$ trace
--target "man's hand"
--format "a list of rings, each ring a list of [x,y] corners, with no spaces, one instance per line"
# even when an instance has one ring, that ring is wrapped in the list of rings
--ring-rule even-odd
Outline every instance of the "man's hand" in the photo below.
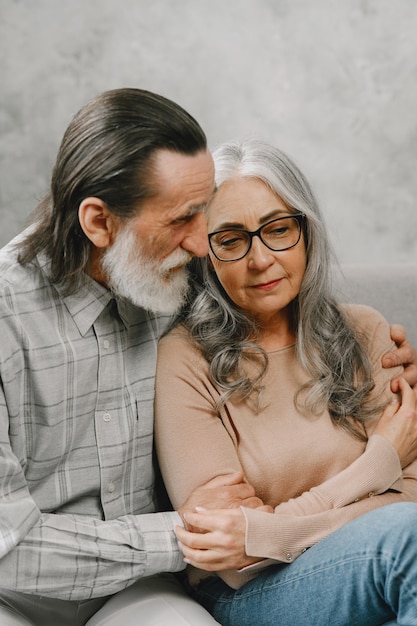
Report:
[[[178,510],[181,517],[184,521],[184,515],[187,511],[192,512],[198,507],[206,509],[222,509],[237,508],[241,506],[245,506],[249,508],[256,508],[264,504],[255,494],[255,490],[249,483],[245,482],[244,477],[242,472],[235,472],[230,474],[215,477],[204,485],[197,488],[189,497]]]
[[[404,365],[404,372],[399,376],[394,377],[391,382],[391,389],[395,394],[400,390],[399,379],[401,377],[405,379],[411,387],[417,386],[417,350],[408,342],[404,327],[398,324],[395,324],[390,326],[391,338],[397,345],[397,349],[385,354],[382,359],[382,367],[387,368],[394,367],[400,365]]]
[[[413,462],[417,457],[417,393],[407,384],[403,378],[399,378],[399,383],[401,394],[401,401],[395,401],[387,406],[376,427],[374,433],[378,434],[386,438],[393,446],[397,451],[401,464],[402,469]]]

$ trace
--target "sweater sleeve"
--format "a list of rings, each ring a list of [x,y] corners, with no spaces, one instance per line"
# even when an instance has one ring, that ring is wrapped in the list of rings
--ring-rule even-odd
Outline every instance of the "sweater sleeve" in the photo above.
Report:
[[[280,513],[280,506],[276,507],[274,514],[252,509],[241,507],[246,520],[246,531],[245,548],[248,556],[258,557],[262,560],[250,566],[237,570],[228,570],[217,573],[232,588],[237,589],[257,575],[259,571],[279,562],[284,563],[291,563],[310,547],[314,545],[349,522],[366,513],[382,506],[399,502],[412,501],[417,502],[417,460],[404,470],[402,481],[402,491],[388,491],[378,496],[371,492],[367,497],[338,508],[315,507],[318,512],[314,513],[311,506],[307,514],[303,515],[300,509],[300,515]]]
[[[242,507],[247,523],[246,542],[246,551],[249,556],[254,556],[273,559],[283,562],[291,562],[310,547],[347,523],[365,513],[385,505],[407,501],[417,502],[417,460],[406,468],[403,477],[403,487],[401,492],[388,491],[380,495],[370,496],[346,506],[314,514],[302,515],[281,515],[277,513],[267,513]]]
[[[396,451],[388,441],[379,435],[372,435],[368,442],[365,452],[348,467],[323,483],[313,488],[299,496],[282,503],[275,508],[275,512],[281,514],[310,515],[335,508],[340,508],[364,498],[381,494],[390,489],[401,491],[402,485],[402,472],[400,462]]]
[[[180,507],[194,490],[216,476],[242,470],[233,438],[225,428],[216,408],[216,404],[219,394],[215,387],[210,383],[207,364],[179,327],[177,328],[159,342],[156,378],[155,403],[155,437],[158,459],[165,486],[174,508]]]

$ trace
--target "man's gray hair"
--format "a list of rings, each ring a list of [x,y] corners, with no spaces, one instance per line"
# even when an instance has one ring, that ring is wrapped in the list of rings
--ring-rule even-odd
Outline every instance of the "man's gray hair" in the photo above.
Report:
[[[188,155],[194,155],[208,147],[205,134],[195,119],[178,104],[158,94],[135,88],[122,88],[103,92],[89,102],[74,116],[64,134],[53,170],[49,192],[35,210],[33,217],[34,226],[21,244],[20,257],[21,263],[28,263],[40,252],[46,254],[51,264],[51,282],[62,283],[68,293],[75,292],[89,267],[91,252],[91,243],[82,230],[78,217],[78,210],[82,201],[89,196],[100,198],[117,218],[127,220],[138,212],[141,201],[156,194],[153,172],[154,157],[157,151],[165,149]]]

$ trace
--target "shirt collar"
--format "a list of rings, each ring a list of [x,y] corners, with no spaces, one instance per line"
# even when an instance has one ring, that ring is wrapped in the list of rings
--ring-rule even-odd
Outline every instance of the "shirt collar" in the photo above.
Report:
[[[85,335],[114,297],[111,292],[88,276],[86,276],[84,284],[73,294],[68,295],[64,295],[62,284],[53,285],[60,295],[82,336]]]
[[[116,299],[112,292],[85,273],[83,285],[74,293],[66,296],[63,284],[55,284],[54,287],[60,295],[82,336],[85,335],[111,301],[115,301],[118,313],[123,324],[128,327],[146,317],[146,312],[142,309],[123,299]],[[46,256],[41,254],[37,259],[40,267],[45,274],[49,276],[49,261]]]
[[[125,299],[121,298],[117,298],[116,302],[119,315],[126,328],[144,320],[148,318],[149,314],[143,309],[135,305],[129,301]]]
[[[136,306],[127,300],[115,297],[110,290],[98,283],[87,275],[85,282],[81,288],[74,294],[67,296],[62,296],[63,300],[75,322],[81,334],[84,336],[111,301],[121,320],[126,328],[145,320],[147,318],[147,314],[145,310]]]

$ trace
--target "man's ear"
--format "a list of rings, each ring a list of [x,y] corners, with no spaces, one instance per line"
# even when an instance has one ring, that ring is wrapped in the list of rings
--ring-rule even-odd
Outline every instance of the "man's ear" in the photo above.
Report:
[[[96,197],[87,197],[80,203],[78,214],[81,227],[83,231],[90,241],[98,248],[106,247],[112,243],[114,235],[117,229],[117,224],[118,220],[116,216],[110,212],[105,203],[100,199]]]

